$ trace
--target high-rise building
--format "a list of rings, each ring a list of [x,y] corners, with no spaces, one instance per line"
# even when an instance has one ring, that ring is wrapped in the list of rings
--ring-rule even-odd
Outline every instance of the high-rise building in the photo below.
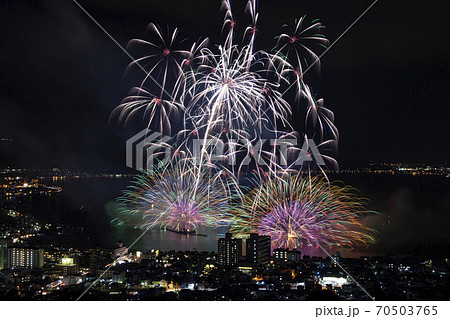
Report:
[[[287,262],[288,260],[288,249],[281,248],[277,248],[273,250],[273,258],[274,262]]]
[[[15,268],[42,268],[44,264],[43,249],[36,249],[13,247],[7,247],[6,250],[6,268],[10,269]]]
[[[256,233],[252,233],[246,241],[246,253],[247,261],[252,263],[261,264],[269,263],[271,256],[271,240],[270,236],[260,236]]]
[[[301,261],[301,252],[296,250],[296,249],[291,250],[283,248],[278,248],[273,250],[273,258],[274,262],[280,262],[297,263]]]
[[[301,261],[301,252],[295,249],[292,249],[294,250],[288,251],[287,258],[288,262],[297,263]]]
[[[233,238],[231,233],[226,233],[224,238],[220,238],[218,241],[218,264],[229,267],[236,266],[242,257],[242,239]]]
[[[340,256],[340,251],[336,251],[332,256],[332,260],[331,261],[333,266],[336,267],[340,263],[340,259],[341,255]]]

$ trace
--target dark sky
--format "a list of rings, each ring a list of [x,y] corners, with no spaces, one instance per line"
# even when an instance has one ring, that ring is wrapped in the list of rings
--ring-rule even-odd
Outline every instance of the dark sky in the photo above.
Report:
[[[11,137],[14,142],[0,142],[0,164],[19,167],[120,168],[125,166],[125,140],[144,127],[144,122],[135,120],[126,128],[109,119],[110,114],[140,77],[138,73],[123,74],[130,59],[70,0],[27,1],[9,0],[0,3],[0,35],[2,43],[0,54],[0,137]],[[380,1],[322,58],[322,71],[320,77],[312,72],[306,76],[317,95],[325,99],[326,106],[334,111],[338,128],[341,134],[338,159],[343,166],[364,165],[368,160],[381,161],[423,162],[434,164],[448,164],[450,160],[448,89],[450,45],[449,1]],[[131,1],[95,0],[79,0],[80,4],[124,47],[131,38],[146,38],[145,28],[149,22],[181,28],[180,36],[194,41],[200,36],[211,38],[211,43],[220,43],[223,38],[220,33],[223,12],[219,11],[220,1],[206,0],[193,1],[171,0],[163,1],[137,0]],[[310,21],[318,17],[326,27],[325,33],[332,43],[372,2],[364,0],[345,1],[317,0],[310,1],[286,0],[269,1],[260,0],[259,5],[260,16],[259,33],[255,44],[259,48],[269,50],[273,47],[273,37],[281,32],[282,25],[306,14]],[[237,15],[240,32],[250,21],[242,13],[246,1],[233,1],[234,11]]]

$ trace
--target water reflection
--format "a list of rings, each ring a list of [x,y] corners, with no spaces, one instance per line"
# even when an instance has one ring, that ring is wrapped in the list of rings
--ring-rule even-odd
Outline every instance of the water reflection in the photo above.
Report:
[[[203,227],[198,230],[198,234],[204,234],[208,236],[197,236],[180,234],[162,229],[157,228],[149,229],[146,233],[132,248],[135,249],[145,251],[152,249],[166,250],[185,251],[217,251],[217,239],[222,236],[226,232],[226,228],[220,228],[216,229]],[[121,240],[130,245],[145,230],[138,229],[120,228],[114,230],[114,236],[116,240]]]

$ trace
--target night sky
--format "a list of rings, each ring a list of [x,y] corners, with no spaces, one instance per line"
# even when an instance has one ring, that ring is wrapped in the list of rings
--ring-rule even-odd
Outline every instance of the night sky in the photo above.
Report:
[[[138,116],[127,128],[109,119],[111,112],[142,76],[137,72],[124,73],[130,59],[71,0],[28,1],[11,0],[0,3],[0,35],[2,43],[0,54],[0,137],[12,138],[12,142],[0,142],[0,165],[18,167],[64,167],[81,169],[100,168],[124,168],[125,140],[143,128],[145,124]],[[450,34],[448,1],[380,1],[322,58],[321,75],[311,72],[305,77],[316,93],[335,114],[340,136],[338,160],[342,166],[365,165],[369,160],[413,163],[450,164],[449,117],[449,78]],[[180,37],[194,41],[201,37],[210,37],[212,44],[222,42],[221,28],[223,16],[219,0],[181,1],[177,0],[165,1],[137,0],[131,1],[95,0],[79,0],[80,4],[124,47],[131,38],[149,38],[145,31],[149,22],[180,28]],[[325,34],[332,43],[373,1],[345,1],[261,0],[259,4],[260,20],[256,47],[270,51],[284,23],[293,24],[294,18],[306,15],[309,21],[319,18],[326,27]],[[232,1],[238,24],[237,34],[241,34],[249,22],[248,16],[242,14],[246,1]]]

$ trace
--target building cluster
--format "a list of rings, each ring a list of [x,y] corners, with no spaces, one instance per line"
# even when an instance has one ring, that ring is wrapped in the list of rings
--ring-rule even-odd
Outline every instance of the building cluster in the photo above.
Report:
[[[449,178],[450,176],[450,167],[442,165],[438,166],[432,166],[425,164],[416,164],[394,163],[379,163],[371,162],[368,167],[353,169],[348,168],[346,169],[342,169],[338,172],[342,173],[357,174],[376,174],[408,176],[437,176]]]
[[[260,236],[255,233],[250,234],[249,238],[246,239],[244,243],[242,239],[233,238],[231,233],[226,233],[224,238],[220,238],[218,241],[218,262],[221,266],[230,267],[234,267],[238,265],[266,263],[270,261],[271,255],[271,241],[269,236]]]
[[[338,252],[327,258],[304,255],[298,250],[280,248],[272,249],[271,237],[251,234],[245,239],[235,238],[229,233],[217,240],[217,253],[211,252],[162,251],[154,250],[141,252],[130,249],[120,240],[113,248],[84,248],[77,236],[84,237],[81,229],[56,223],[43,223],[29,215],[20,213],[15,201],[0,201],[0,300],[76,300],[87,288],[92,287],[83,297],[87,300],[369,300],[365,290],[378,300],[449,300],[450,259],[430,258],[430,251],[416,255],[403,255],[380,257],[345,258]],[[6,178],[8,184],[26,188],[24,180]],[[3,194],[8,187],[0,189]]]
[[[184,252],[151,250],[146,252],[129,250],[123,242],[117,242],[113,249],[98,248],[83,250],[59,247],[30,248],[18,247],[2,239],[0,253],[0,300],[73,300],[94,283],[93,287],[82,297],[88,300],[369,300],[368,296],[358,284],[378,300],[442,300],[448,298],[450,260],[421,259],[408,255],[384,257],[343,258],[338,251],[328,258],[304,255],[299,250],[277,249],[271,251],[270,237],[253,234],[244,240],[235,238],[230,233],[218,240],[218,252]]]
[[[32,169],[10,168],[0,168],[0,181],[12,181],[16,180],[18,181],[22,180],[44,181],[56,181],[72,179],[106,178],[128,178],[134,175],[127,172],[111,172],[107,170],[93,171],[89,172],[85,171],[74,171],[67,169],[56,168],[48,169]]]
[[[33,269],[40,268],[44,267],[44,261],[43,257],[44,249],[37,249],[17,247],[8,247],[4,239],[0,239],[0,269],[27,268]]]
[[[16,198],[24,197],[36,194],[44,195],[48,195],[57,192],[59,192],[63,189],[60,187],[53,187],[49,186],[39,183],[37,179],[30,179],[18,177],[4,177],[0,182],[0,194],[5,196],[7,201],[8,200]]]

